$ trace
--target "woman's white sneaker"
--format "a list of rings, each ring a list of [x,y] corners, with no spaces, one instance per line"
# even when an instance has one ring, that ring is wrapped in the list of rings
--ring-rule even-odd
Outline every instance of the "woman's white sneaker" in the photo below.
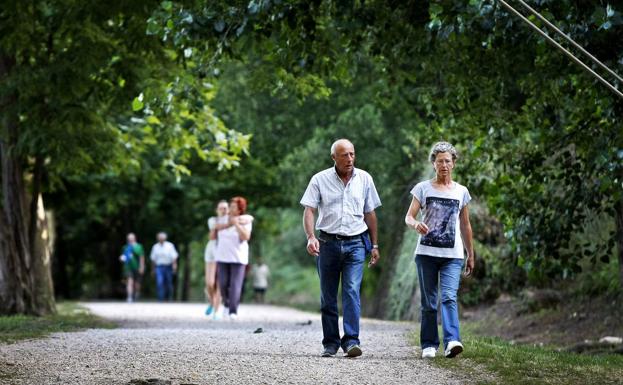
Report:
[[[432,347],[428,347],[428,348],[423,349],[422,354],[422,358],[435,358],[437,349],[436,349]]]
[[[445,357],[448,358],[453,358],[459,354],[462,353],[463,349],[463,345],[458,341],[450,341],[447,345],[445,351]]]

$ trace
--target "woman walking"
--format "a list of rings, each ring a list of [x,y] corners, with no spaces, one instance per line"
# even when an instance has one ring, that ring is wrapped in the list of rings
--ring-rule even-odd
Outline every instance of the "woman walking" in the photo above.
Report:
[[[210,217],[208,220],[208,226],[210,231],[209,236],[209,240],[204,251],[206,296],[209,304],[205,312],[206,315],[211,317],[217,321],[220,317],[219,309],[221,302],[221,297],[219,287],[217,280],[217,264],[215,255],[217,244],[217,235],[216,224],[226,224],[228,220],[227,216],[229,209],[227,200],[221,200],[216,207],[216,217]]]
[[[251,237],[253,217],[246,214],[247,202],[243,197],[235,197],[230,200],[228,222],[222,225],[218,224],[216,226],[218,233],[218,241],[216,249],[216,260],[218,264],[217,276],[225,308],[225,315],[229,316],[231,320],[237,319],[237,314],[245,273],[246,266],[249,258],[249,250],[248,241]]]
[[[421,295],[421,327],[420,336],[423,358],[434,358],[440,343],[437,325],[437,304],[438,286],[441,286],[441,303],[444,355],[450,359],[464,351],[460,336],[457,297],[461,273],[464,263],[464,249],[468,250],[465,265],[465,275],[469,276],[474,270],[474,255],[472,243],[472,231],[469,219],[468,204],[472,199],[466,187],[452,180],[452,172],[456,164],[457,150],[448,142],[438,142],[432,147],[429,157],[436,174],[434,179],[418,183],[411,191],[413,198],[405,219],[406,225],[420,234],[415,254]],[[422,221],[417,221],[417,215],[422,210]]]

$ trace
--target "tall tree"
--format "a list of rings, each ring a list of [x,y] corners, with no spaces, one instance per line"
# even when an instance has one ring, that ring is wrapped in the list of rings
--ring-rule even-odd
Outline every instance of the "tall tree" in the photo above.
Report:
[[[182,77],[187,56],[171,55],[158,40],[145,35],[147,17],[161,4],[155,1],[108,4],[95,1],[59,0],[5,3],[0,10],[0,103],[2,107],[0,142],[2,201],[0,212],[0,314],[18,313],[43,314],[54,311],[53,293],[45,247],[39,247],[43,233],[36,212],[43,212],[42,192],[63,186],[63,177],[99,172],[130,172],[141,165],[136,158],[150,146],[161,143],[164,149],[159,167],[181,174],[189,171],[184,165],[194,153],[206,160],[229,166],[246,147],[249,139],[227,130],[212,114],[208,106],[197,102],[207,99],[206,89],[199,91]],[[201,93],[191,99],[192,105],[184,102],[190,92]],[[149,91],[156,89],[163,100],[149,96]],[[174,111],[171,106],[186,107]]]
[[[171,3],[150,18],[151,30],[167,39],[177,50],[199,47],[212,59],[203,61],[203,71],[214,66],[222,56],[240,58],[259,68],[271,67],[272,74],[266,84],[276,93],[287,86],[303,96],[330,94],[330,81],[351,82],[362,57],[376,61],[384,67],[383,77],[411,89],[405,95],[430,129],[430,142],[443,136],[464,143],[474,192],[486,196],[493,211],[502,218],[518,264],[527,270],[535,282],[543,282],[546,277],[568,277],[579,271],[582,257],[587,255],[595,262],[608,259],[616,243],[622,244],[620,222],[622,136],[620,132],[621,102],[612,94],[493,1],[459,0],[388,2],[332,2],[320,1]],[[536,7],[615,70],[620,70],[623,44],[617,37],[623,26],[621,12],[613,4],[565,1],[538,1]],[[572,241],[572,235],[591,225],[589,220],[603,214],[618,224],[617,231],[577,246]],[[620,271],[623,280],[623,247],[618,246]]]

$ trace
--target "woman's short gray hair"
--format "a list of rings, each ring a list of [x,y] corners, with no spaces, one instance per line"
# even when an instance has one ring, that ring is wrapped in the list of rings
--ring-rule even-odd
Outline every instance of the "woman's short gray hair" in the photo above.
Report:
[[[429,155],[429,159],[431,162],[435,162],[437,154],[442,153],[449,153],[452,157],[454,162],[458,158],[458,154],[456,149],[452,144],[443,141],[435,143],[432,147]]]

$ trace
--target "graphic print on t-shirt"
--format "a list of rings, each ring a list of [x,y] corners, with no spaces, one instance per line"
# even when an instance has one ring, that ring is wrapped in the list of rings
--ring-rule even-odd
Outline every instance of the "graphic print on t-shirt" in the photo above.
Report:
[[[426,197],[426,207],[425,222],[429,229],[429,232],[421,238],[421,244],[427,246],[442,248],[454,248],[455,243],[456,221],[459,210],[459,200],[436,197]]]

